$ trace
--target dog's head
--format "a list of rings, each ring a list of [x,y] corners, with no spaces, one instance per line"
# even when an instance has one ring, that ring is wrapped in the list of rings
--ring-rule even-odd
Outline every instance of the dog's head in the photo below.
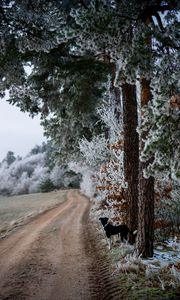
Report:
[[[99,219],[101,222],[104,227],[108,222],[109,218],[105,217],[100,217]]]

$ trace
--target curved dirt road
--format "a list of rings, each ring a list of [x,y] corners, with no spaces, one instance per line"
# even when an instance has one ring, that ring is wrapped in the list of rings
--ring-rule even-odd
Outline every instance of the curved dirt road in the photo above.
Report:
[[[88,219],[89,201],[77,192],[71,191],[68,195],[68,200],[57,207],[39,216],[29,223],[25,225],[15,233],[5,239],[0,241],[0,300],[59,300],[120,299],[118,287],[111,277],[107,262],[102,256],[98,250],[98,243],[92,230],[92,225]]]

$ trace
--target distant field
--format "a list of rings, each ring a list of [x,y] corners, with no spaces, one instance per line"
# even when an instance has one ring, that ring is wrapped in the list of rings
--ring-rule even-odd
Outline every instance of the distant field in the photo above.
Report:
[[[22,195],[8,197],[4,197],[0,196],[0,238],[2,238],[9,234],[13,230],[19,226],[27,222],[31,218],[55,206],[60,203],[64,202],[66,199],[67,193],[66,189],[61,191],[55,191],[47,193],[38,193],[34,194]]]

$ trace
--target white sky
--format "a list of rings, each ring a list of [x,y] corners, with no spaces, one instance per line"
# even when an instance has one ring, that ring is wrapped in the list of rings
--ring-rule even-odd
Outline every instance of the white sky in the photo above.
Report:
[[[24,156],[28,154],[32,148],[36,145],[41,145],[43,141],[46,141],[45,137],[43,137],[43,128],[40,124],[40,119],[38,116],[33,118],[29,117],[29,114],[21,112],[19,108],[10,104],[4,99],[0,99],[0,162],[5,157],[8,151],[13,151],[17,155]]]

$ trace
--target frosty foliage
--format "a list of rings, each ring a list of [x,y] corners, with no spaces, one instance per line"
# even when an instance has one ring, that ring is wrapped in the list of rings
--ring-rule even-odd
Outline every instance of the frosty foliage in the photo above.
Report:
[[[75,162],[71,161],[73,162],[69,162],[68,166],[70,170],[71,170],[77,174],[81,174],[82,178],[81,177],[80,188],[81,192],[90,198],[94,196],[95,190],[95,182],[93,179],[94,173],[92,169],[88,166],[85,164],[81,162]]]
[[[1,17],[0,32],[1,44],[0,48],[1,54],[1,61],[2,63],[1,68],[0,95],[4,95],[5,90],[11,86],[15,87],[24,83],[25,75],[24,67],[25,61],[21,58],[26,56],[25,52],[29,53],[27,57],[28,64],[33,65],[29,55],[33,51],[37,53],[43,51],[47,53],[52,49],[56,47],[61,43],[67,40],[65,32],[66,17],[62,9],[59,9],[59,4],[55,1],[34,1],[36,0],[29,1],[26,0],[22,1],[1,1]]]
[[[142,1],[111,1],[101,0],[97,1],[93,0],[89,2],[88,9],[82,7],[71,10],[71,16],[74,20],[76,25],[75,29],[77,34],[76,37],[76,44],[72,51],[81,55],[85,55],[87,51],[104,61],[115,62],[117,65],[116,84],[120,85],[120,80],[124,81],[125,77],[127,82],[135,82],[137,71],[140,77],[141,75],[149,79],[152,75],[152,70],[157,58],[162,54],[162,45],[166,44],[168,38],[175,43],[174,45],[178,47],[179,46],[178,33],[179,28],[178,24],[177,13],[171,12],[164,17],[162,17],[162,26],[164,26],[163,30],[155,18],[152,20],[155,21],[147,26],[146,19],[147,9],[154,6],[154,0],[142,3]],[[152,50],[145,41],[149,40],[151,35],[153,39],[152,47],[153,49],[153,55],[150,54]],[[164,4],[161,2],[160,6]]]
[[[148,167],[145,171],[145,176],[153,175],[157,178],[163,176],[165,180],[169,180],[178,184],[180,183],[180,116],[180,105],[178,104],[180,100],[180,69],[179,58],[173,52],[172,55],[167,55],[160,59],[151,83],[153,96],[152,102],[145,109],[145,118],[142,125],[143,130],[149,130],[148,136],[145,145],[141,158],[142,160],[146,160],[153,156],[154,158],[153,162]]]
[[[106,161],[109,156],[109,152],[107,146],[107,139],[103,136],[105,135],[100,135],[98,136],[94,136],[91,141],[89,141],[86,139],[85,138],[81,139],[80,143],[79,144],[80,151],[84,159],[87,166],[94,167],[92,168],[97,169],[102,163]]]
[[[74,186],[79,187],[79,179],[77,175],[70,173],[66,166],[60,166],[55,164],[53,168],[50,168],[47,164],[47,153],[45,152],[40,153],[37,151],[43,147],[38,147],[33,148],[27,157],[21,158],[15,158],[13,152],[9,151],[6,157],[0,164],[0,180],[1,184],[0,189],[0,195],[14,195],[31,193],[40,192],[42,184],[49,180],[54,186],[54,188],[58,188]],[[11,153],[11,157],[14,157],[13,161],[10,164],[10,157],[9,153]]]
[[[15,1],[10,1],[10,3],[3,3],[2,7],[2,11],[4,15],[5,20],[8,25],[8,31],[6,27],[6,33],[12,34],[16,34],[17,42],[16,40],[17,46],[23,53],[27,49],[31,51],[33,50],[38,51],[48,51],[63,41],[65,41],[64,25],[66,24],[66,18],[63,10],[58,9],[58,5],[54,2],[50,1],[38,1],[32,0],[30,6],[28,1],[24,1]],[[7,44],[7,38],[2,34],[3,41],[2,45],[2,49],[5,53]],[[4,28],[1,26],[1,30]]]
[[[89,141],[86,139],[82,139],[79,144],[83,162],[88,170],[86,174],[83,174],[83,181],[81,185],[81,190],[87,195],[89,194],[92,196],[95,191],[98,206],[99,213],[114,217],[118,214],[118,205],[122,204],[124,205],[125,200],[123,195],[123,191],[126,187],[124,180],[123,160],[122,125],[121,115],[117,106],[113,93],[109,89],[109,84],[104,96],[102,105],[97,108],[100,119],[105,125],[107,134],[94,137]],[[89,187],[93,188],[90,194]]]
[[[180,228],[180,188],[177,184],[172,184],[168,181],[167,183],[164,178],[160,178],[162,179],[156,180],[155,187],[155,232],[156,238],[158,238],[163,239],[176,234],[179,234]]]
[[[101,104],[97,108],[97,113],[100,119],[100,122],[104,124],[106,129],[107,134],[102,134],[92,137],[91,141],[89,141],[85,138],[81,139],[79,143],[79,148],[85,162],[88,166],[92,167],[97,171],[101,165],[105,163],[113,157],[119,158],[119,154],[115,152],[109,148],[109,144],[114,143],[122,137],[122,120],[120,117],[120,107],[116,104],[115,99],[113,94],[110,90],[110,81],[107,84],[106,90],[103,95],[103,99]],[[117,114],[119,117],[118,119]],[[113,172],[112,175],[113,177]]]
[[[122,126],[123,128],[122,120],[122,116],[121,103],[116,103],[116,98],[111,89],[111,84],[110,80],[108,80],[106,89],[103,95],[103,100],[101,105],[97,107],[97,112],[100,118],[100,119],[105,125],[108,131],[108,135],[107,139],[109,143],[114,143],[121,138],[122,138]]]
[[[179,181],[179,162],[178,127],[179,113],[172,108],[167,114],[167,107],[162,104],[178,94],[179,60],[178,50],[179,46],[179,21],[178,13],[180,6],[178,2],[171,6],[168,1],[157,1],[160,11],[164,11],[166,4],[171,7],[161,17],[157,18],[158,11],[151,16],[154,21],[147,26],[147,8],[154,8],[155,1],[124,1],[96,0],[88,1],[88,9],[78,1],[44,1],[2,1],[1,8],[2,21],[0,27],[2,61],[0,90],[3,95],[5,88],[11,87],[12,103],[18,103],[22,110],[47,113],[47,100],[41,87],[39,95],[36,89],[36,85],[32,84],[31,88],[25,83],[24,59],[34,67],[35,65],[33,83],[37,81],[37,56],[33,52],[39,52],[38,56],[44,53],[49,53],[58,49],[54,57],[58,56],[52,82],[48,88],[52,86],[51,96],[55,94],[54,89],[58,90],[58,81],[61,71],[57,67],[61,58],[90,55],[106,63],[113,63],[117,64],[116,84],[120,85],[124,80],[135,83],[137,74],[148,79],[152,79],[153,99],[153,108],[149,107],[147,123],[154,122],[151,127],[142,159],[146,160],[154,154],[154,163],[147,169],[146,176],[153,175],[158,176],[159,173],[163,173],[174,181]],[[56,120],[51,120],[47,131],[52,134]],[[38,75],[47,81],[50,78],[44,78],[44,62]],[[151,48],[145,42],[151,38],[152,39]],[[165,73],[167,77],[163,84],[161,82]],[[69,126],[68,121],[66,121],[63,130]],[[58,119],[61,113],[55,112]],[[61,54],[61,45],[65,46]],[[76,90],[73,84],[71,91]],[[165,86],[169,88],[168,94]],[[160,112],[162,118],[158,117]],[[171,60],[174,55],[174,62]],[[71,116],[67,116],[72,121]],[[169,128],[164,124],[169,124]],[[175,159],[169,158],[174,156]]]
[[[25,157],[24,159],[16,160],[10,165],[8,166],[6,161],[2,161],[0,168],[0,182],[1,180],[0,194],[5,195],[9,195],[24,194],[32,192],[37,192],[39,187],[40,182],[45,179],[48,175],[48,168],[44,167],[44,161],[45,153],[38,153],[38,154]]]
[[[129,61],[129,56],[131,57],[132,52],[126,50],[129,49],[129,44],[133,45],[130,32],[132,27],[132,21],[130,18],[120,17],[123,10],[124,16],[134,14],[129,7],[128,13],[127,10],[127,5],[124,5],[123,2],[119,3],[109,1],[101,0],[97,2],[93,0],[90,3],[87,10],[83,8],[75,9],[71,9],[71,16],[74,20],[76,24],[76,29],[77,33],[76,38],[76,45],[73,51],[83,56],[88,50],[95,55],[100,59],[104,60],[109,59],[112,61],[121,63],[120,69],[123,71],[125,76],[129,71],[134,78],[134,69],[127,68]]]
[[[65,171],[66,173],[65,167],[61,167],[61,169],[59,166],[55,166],[52,170],[49,177],[50,177],[51,180],[53,184],[57,187],[61,187],[63,186],[63,182],[64,178],[63,178],[65,175]]]
[[[169,240],[156,246],[154,257],[149,259],[143,259],[134,251],[133,246],[123,244],[119,247],[112,250],[111,254],[115,263],[116,270],[117,274],[126,274],[128,280],[133,286],[130,296],[134,295],[133,290],[137,292],[142,284],[142,289],[146,290],[154,288],[159,289],[157,290],[167,291],[175,289],[179,287],[180,280],[179,257],[179,253],[180,241]],[[147,299],[147,294],[144,294],[144,299]]]
[[[179,115],[180,105],[178,104],[180,100],[177,100],[177,106],[168,105],[173,97],[180,99],[179,84],[180,57],[179,56],[179,33],[180,25],[178,17],[179,7],[177,3],[174,10],[170,8],[161,18],[161,25],[158,19],[154,18],[154,22],[147,25],[143,19],[143,9],[147,8],[145,3],[134,1],[127,2],[123,1],[111,1],[101,0],[99,1],[91,1],[87,9],[83,8],[75,9],[71,10],[71,15],[79,29],[79,34],[76,38],[76,46],[73,50],[83,56],[88,50],[102,60],[116,63],[117,67],[115,83],[118,85],[122,84],[124,80],[131,82],[135,82],[137,74],[141,77],[151,80],[151,84],[153,96],[153,103],[149,103],[149,107],[146,111],[145,119],[143,123],[142,129],[146,131],[146,125],[150,130],[146,142],[144,151],[142,157],[143,160],[147,160],[154,155],[154,162],[149,166],[145,172],[146,177],[150,175],[157,177],[163,175],[173,181],[179,182],[179,162],[180,160],[179,155],[180,151],[179,146]],[[154,1],[148,1],[148,6],[154,5]],[[159,5],[164,5],[163,1]]]

